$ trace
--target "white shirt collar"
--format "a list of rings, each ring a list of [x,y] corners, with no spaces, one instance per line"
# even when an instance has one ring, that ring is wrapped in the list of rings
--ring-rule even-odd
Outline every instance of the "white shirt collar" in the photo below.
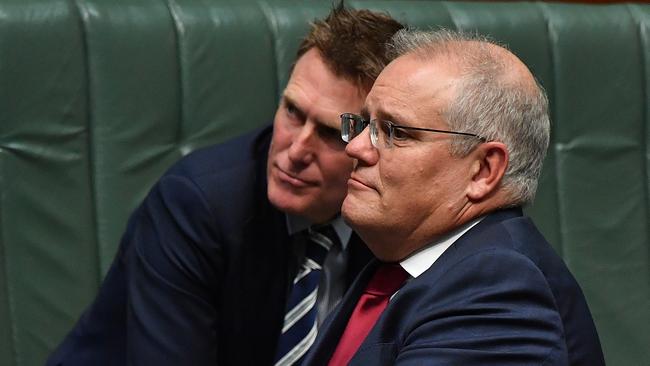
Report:
[[[348,226],[340,215],[339,215],[327,224],[331,224],[337,234],[344,251],[346,249],[352,233],[352,229]],[[310,221],[304,217],[296,215],[286,214],[286,222],[289,235],[292,235],[298,232],[306,229],[312,225]]]
[[[399,263],[414,279],[430,268],[437,259],[458,239],[470,229],[481,221],[485,216],[474,219],[437,240],[429,244],[422,249],[412,254]]]

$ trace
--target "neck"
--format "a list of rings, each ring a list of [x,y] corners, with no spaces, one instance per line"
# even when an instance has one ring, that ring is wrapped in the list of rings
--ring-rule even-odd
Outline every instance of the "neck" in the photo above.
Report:
[[[505,206],[499,199],[475,203],[468,202],[460,208],[443,213],[433,213],[427,217],[418,225],[411,229],[404,229],[405,225],[397,225],[400,229],[392,228],[388,230],[383,227],[354,227],[356,231],[377,258],[386,262],[395,262],[400,261],[423,248],[427,245],[438,240],[451,232],[476,219]]]

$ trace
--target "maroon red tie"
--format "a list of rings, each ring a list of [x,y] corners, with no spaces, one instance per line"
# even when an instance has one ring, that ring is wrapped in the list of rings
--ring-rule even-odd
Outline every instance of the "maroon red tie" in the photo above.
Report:
[[[359,300],[352,314],[329,363],[330,366],[334,366],[347,365],[362,343],[387,305],[390,297],[398,290],[409,276],[407,272],[398,264],[384,264],[378,267]]]

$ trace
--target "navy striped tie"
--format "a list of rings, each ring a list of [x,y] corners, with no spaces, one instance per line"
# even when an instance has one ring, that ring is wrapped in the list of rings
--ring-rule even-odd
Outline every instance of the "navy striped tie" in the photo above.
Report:
[[[308,229],[308,239],[305,250],[305,258],[295,277],[286,308],[284,323],[276,354],[275,366],[299,365],[316,338],[317,331],[316,312],[317,314],[316,303],[317,293],[322,271],[321,267],[329,250],[336,239],[336,234],[331,226],[327,225],[317,229]]]

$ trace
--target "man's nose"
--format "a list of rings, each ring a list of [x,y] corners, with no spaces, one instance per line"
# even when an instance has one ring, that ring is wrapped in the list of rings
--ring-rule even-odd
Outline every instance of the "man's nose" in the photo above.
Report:
[[[315,127],[311,122],[306,122],[296,133],[289,149],[289,158],[293,164],[308,165],[314,160],[314,155],[316,138],[315,133]]]
[[[345,151],[348,156],[358,161],[357,165],[373,165],[377,163],[379,156],[379,152],[372,144],[370,137],[369,127],[366,127],[362,132],[351,140],[347,145]]]

